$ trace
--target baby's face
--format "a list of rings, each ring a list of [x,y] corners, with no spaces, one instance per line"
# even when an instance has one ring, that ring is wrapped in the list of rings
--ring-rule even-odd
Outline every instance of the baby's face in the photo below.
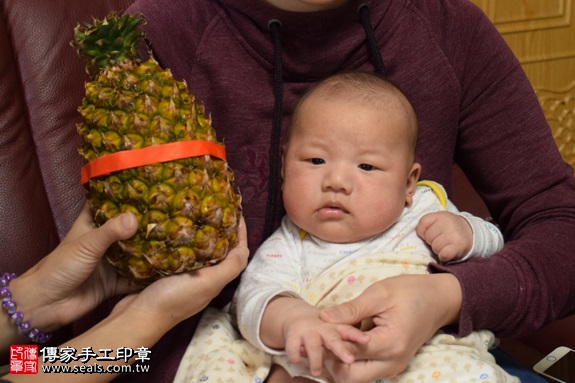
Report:
[[[414,191],[419,173],[419,164],[414,165],[406,134],[408,121],[400,106],[388,105],[383,109],[370,105],[354,103],[341,99],[322,100],[318,97],[310,97],[301,107],[293,127],[284,159],[283,177],[283,195],[286,211],[294,223],[307,232],[326,241],[344,243],[362,240],[385,231],[396,222]]]

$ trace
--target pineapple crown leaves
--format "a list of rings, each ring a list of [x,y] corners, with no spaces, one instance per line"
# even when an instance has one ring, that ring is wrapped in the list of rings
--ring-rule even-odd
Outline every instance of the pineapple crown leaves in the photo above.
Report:
[[[141,62],[141,56],[137,48],[137,44],[145,38],[145,33],[139,27],[145,19],[142,14],[125,14],[120,16],[115,13],[112,13],[102,20],[93,19],[93,24],[85,23],[83,26],[79,24],[74,28],[74,39],[70,44],[81,58],[87,59],[86,68],[87,73],[93,77],[104,68],[113,66],[117,63],[124,61]]]

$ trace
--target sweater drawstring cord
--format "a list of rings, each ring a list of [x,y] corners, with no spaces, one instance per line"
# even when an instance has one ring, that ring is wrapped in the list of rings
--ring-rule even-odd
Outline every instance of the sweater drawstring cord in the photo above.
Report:
[[[274,108],[271,137],[268,188],[268,195],[266,209],[266,215],[264,231],[264,239],[268,238],[274,231],[277,218],[277,207],[279,196],[280,170],[281,166],[280,161],[280,147],[281,130],[283,115],[283,102],[282,53],[280,35],[281,21],[275,19],[268,21],[268,27],[271,32],[274,49],[274,77],[273,81],[274,97]]]
[[[386,73],[380,50],[378,48],[373,28],[370,21],[369,14],[369,6],[367,3],[363,3],[358,7],[357,11],[360,17],[361,23],[364,29],[366,35],[372,58],[376,66],[379,73],[385,77]]]

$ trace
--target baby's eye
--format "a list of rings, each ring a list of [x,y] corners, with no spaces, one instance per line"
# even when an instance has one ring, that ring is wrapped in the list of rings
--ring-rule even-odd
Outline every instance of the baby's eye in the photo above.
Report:
[[[367,164],[360,164],[358,167],[363,170],[366,171],[372,171],[376,169],[375,166]]]
[[[325,164],[325,161],[323,159],[319,158],[312,158],[308,161],[314,165],[318,165]]]

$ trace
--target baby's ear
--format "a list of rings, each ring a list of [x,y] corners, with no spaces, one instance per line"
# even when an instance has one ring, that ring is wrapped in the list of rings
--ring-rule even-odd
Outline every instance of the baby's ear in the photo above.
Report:
[[[405,202],[406,200],[406,206],[410,206],[413,202],[413,198],[421,172],[421,166],[418,162],[414,162],[409,173],[407,178],[406,191]]]

